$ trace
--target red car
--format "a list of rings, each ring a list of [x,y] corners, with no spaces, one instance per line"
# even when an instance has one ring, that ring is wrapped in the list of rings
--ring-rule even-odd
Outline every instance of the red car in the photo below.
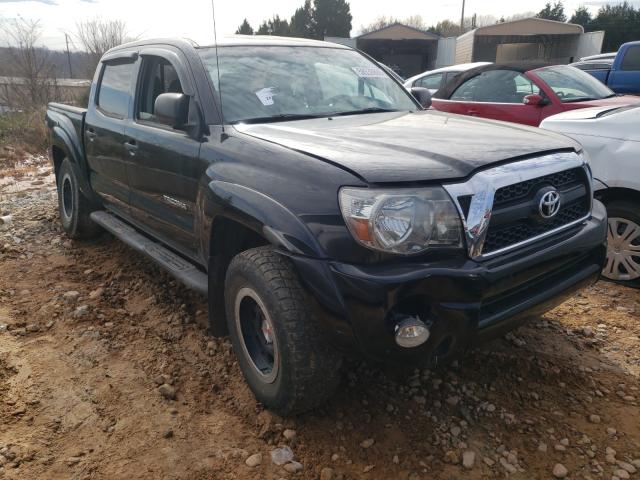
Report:
[[[590,75],[574,67],[562,65],[537,67],[530,64],[518,65],[509,65],[489,64],[464,72],[450,81],[433,96],[432,105],[435,109],[452,113],[475,116],[536,126],[546,117],[562,112],[579,108],[640,103],[640,97],[618,95]]]

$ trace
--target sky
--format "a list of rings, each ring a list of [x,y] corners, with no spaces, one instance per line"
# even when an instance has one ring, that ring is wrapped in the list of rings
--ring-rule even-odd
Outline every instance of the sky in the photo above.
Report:
[[[40,20],[43,30],[41,42],[51,49],[60,50],[65,48],[65,32],[73,34],[76,22],[94,18],[125,20],[131,34],[142,38],[165,37],[188,37],[201,44],[213,43],[213,24],[211,12],[211,0],[37,0],[0,0],[0,20],[20,18]],[[460,19],[462,0],[349,0],[353,21],[352,36],[356,36],[361,26],[369,24],[382,15],[403,18],[419,14],[429,26],[445,19]],[[245,17],[255,29],[265,19],[275,14],[288,19],[305,0],[215,0],[218,35],[233,34]],[[547,0],[466,0],[466,16],[481,15],[508,16],[527,11],[540,11]],[[579,6],[584,5],[594,13],[603,4],[618,4],[621,0],[565,0],[565,11],[570,15]],[[0,46],[7,43],[6,30],[0,25]],[[640,8],[640,0],[632,0],[631,4]]]

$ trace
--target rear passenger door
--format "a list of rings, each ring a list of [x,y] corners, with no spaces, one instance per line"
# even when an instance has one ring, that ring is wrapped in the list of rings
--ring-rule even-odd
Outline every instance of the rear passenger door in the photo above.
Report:
[[[124,213],[128,213],[129,195],[129,188],[126,165],[128,154],[124,146],[125,139],[124,134],[126,121],[129,116],[135,76],[137,68],[137,56],[135,52],[119,52],[119,56],[104,60],[99,67],[96,91],[87,112],[85,121],[84,142],[87,162],[89,167],[91,187],[98,193],[109,208]]]
[[[154,115],[155,100],[161,93],[183,93],[191,95],[190,117],[195,125],[199,121],[192,79],[186,61],[176,49],[154,47],[140,50],[141,64],[135,100],[133,118],[126,128],[125,139],[131,147],[128,165],[128,173],[131,189],[130,203],[133,220],[157,237],[187,256],[195,256],[196,246],[194,224],[199,181],[205,167],[199,160],[200,142],[187,131],[178,130],[160,122]]]

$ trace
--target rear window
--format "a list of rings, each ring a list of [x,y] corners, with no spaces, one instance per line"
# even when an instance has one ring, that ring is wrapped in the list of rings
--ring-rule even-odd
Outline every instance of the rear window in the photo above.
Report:
[[[621,70],[626,71],[640,71],[640,45],[638,46],[633,46],[629,48],[624,56],[621,67]]]
[[[120,64],[109,64],[105,65],[99,90],[98,101],[98,107],[104,112],[110,115],[123,118],[127,116],[128,112],[130,97],[130,89],[135,63],[122,63]]]

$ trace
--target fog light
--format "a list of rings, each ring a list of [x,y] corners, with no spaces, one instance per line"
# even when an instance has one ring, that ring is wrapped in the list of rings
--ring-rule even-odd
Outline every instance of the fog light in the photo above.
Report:
[[[405,348],[412,348],[420,345],[427,341],[430,335],[428,327],[417,317],[407,317],[398,323],[395,328],[395,340],[398,345]]]

